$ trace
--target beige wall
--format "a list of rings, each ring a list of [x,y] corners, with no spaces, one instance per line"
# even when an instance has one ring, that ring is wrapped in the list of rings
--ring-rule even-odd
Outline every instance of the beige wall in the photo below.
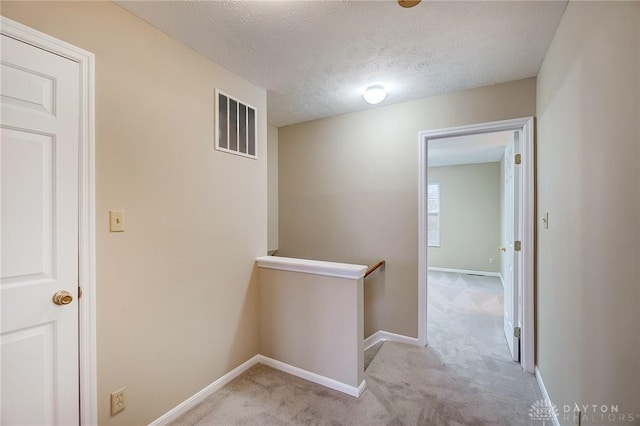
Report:
[[[279,245],[278,240],[278,127],[268,124],[267,163],[268,174],[267,181],[268,187],[267,191],[268,197],[268,209],[267,213],[268,219],[268,250],[271,252],[277,250]]]
[[[444,167],[429,167],[428,172],[429,183],[439,182],[440,186],[440,247],[428,247],[428,267],[434,267],[493,272],[500,272],[500,259],[499,252],[501,216],[500,209],[500,162],[448,166]],[[493,258],[493,263],[489,264],[489,258]]]
[[[538,225],[537,310],[537,363],[553,402],[560,407],[565,403],[618,404],[621,413],[640,413],[640,176],[640,3],[592,3],[570,2],[545,59],[538,78],[537,102],[538,132],[537,140],[538,218],[549,211],[549,230]],[[564,424],[577,424],[576,421],[562,419]]]
[[[96,54],[97,331],[99,424],[104,425],[142,425],[152,421],[258,352],[257,292],[252,277],[254,259],[267,251],[266,93],[170,38],[111,2],[3,2],[1,14]],[[213,149],[213,112],[215,87],[258,107],[259,161],[218,152]],[[128,407],[114,418],[109,415],[109,393],[126,385]],[[108,234],[108,209],[125,209],[126,233]],[[234,182],[233,186],[225,187],[225,182]]]
[[[418,214],[418,132],[426,130],[535,115],[535,78],[383,107],[279,128],[279,255],[371,265],[381,259],[387,260],[386,269],[367,278],[365,285],[365,336],[380,329],[415,337],[417,332]]]
[[[364,370],[363,325],[361,317],[363,308],[363,279],[349,279],[270,269],[259,268],[260,321],[261,327],[261,354],[285,363],[357,388],[364,378]]]

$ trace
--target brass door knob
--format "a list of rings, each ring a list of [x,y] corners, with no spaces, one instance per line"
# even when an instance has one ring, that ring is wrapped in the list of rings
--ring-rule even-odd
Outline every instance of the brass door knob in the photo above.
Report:
[[[71,303],[73,299],[73,296],[68,292],[64,290],[63,290],[56,292],[53,296],[53,302],[57,305],[66,305]]]

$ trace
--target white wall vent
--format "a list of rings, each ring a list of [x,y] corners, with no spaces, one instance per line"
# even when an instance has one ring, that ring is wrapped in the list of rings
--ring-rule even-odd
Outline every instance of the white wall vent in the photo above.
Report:
[[[250,158],[257,159],[257,116],[255,108],[228,95],[217,89],[215,91],[216,100],[215,104],[216,138],[216,142],[215,146],[217,150]]]

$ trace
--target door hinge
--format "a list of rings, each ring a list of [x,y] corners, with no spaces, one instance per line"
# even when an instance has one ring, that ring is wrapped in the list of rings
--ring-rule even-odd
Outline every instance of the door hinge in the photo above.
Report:
[[[521,154],[516,154],[515,157],[515,164],[517,165],[521,164]]]
[[[521,251],[521,241],[515,241],[514,244],[514,250],[517,251]]]
[[[78,298],[81,298],[82,296],[82,288],[80,287],[78,287]]]
[[[521,328],[519,327],[515,327],[514,330],[514,337],[519,338],[521,337]]]

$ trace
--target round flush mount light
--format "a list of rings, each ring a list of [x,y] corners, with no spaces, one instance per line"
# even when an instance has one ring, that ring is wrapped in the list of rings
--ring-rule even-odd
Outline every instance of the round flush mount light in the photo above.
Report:
[[[363,97],[366,102],[373,105],[381,103],[385,99],[386,95],[385,89],[381,84],[369,85],[365,90]]]
[[[410,8],[415,6],[421,2],[421,0],[398,0],[398,3],[401,7],[406,8]]]

